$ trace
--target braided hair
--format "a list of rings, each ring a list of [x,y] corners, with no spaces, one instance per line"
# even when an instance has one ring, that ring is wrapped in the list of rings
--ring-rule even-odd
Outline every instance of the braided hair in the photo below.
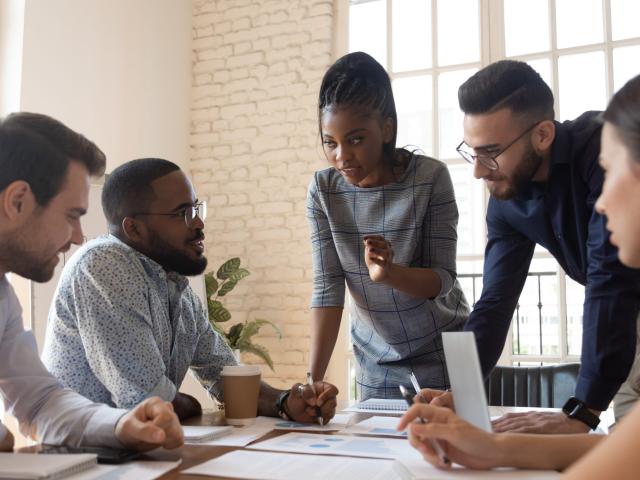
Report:
[[[353,52],[342,57],[333,64],[324,75],[320,89],[318,105],[318,117],[319,131],[322,139],[322,117],[323,113],[346,107],[356,107],[380,113],[381,122],[389,118],[393,121],[393,133],[390,141],[383,144],[383,156],[392,170],[402,155],[396,149],[397,125],[397,115],[390,78],[384,68],[371,56],[363,52]]]

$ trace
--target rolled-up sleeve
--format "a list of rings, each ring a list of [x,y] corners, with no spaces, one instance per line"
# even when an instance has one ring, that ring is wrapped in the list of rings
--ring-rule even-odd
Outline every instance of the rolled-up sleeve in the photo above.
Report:
[[[323,203],[320,198],[320,192],[316,174],[309,186],[307,196],[307,218],[309,223],[312,252],[313,278],[312,308],[327,307],[344,307],[345,291],[345,277],[335,245],[329,221]]]
[[[424,263],[422,266],[431,269],[441,278],[441,289],[438,296],[444,296],[450,293],[456,279],[456,260],[458,211],[452,182],[449,171],[445,165],[441,164],[440,169],[434,174],[432,194],[424,219],[423,259]]]

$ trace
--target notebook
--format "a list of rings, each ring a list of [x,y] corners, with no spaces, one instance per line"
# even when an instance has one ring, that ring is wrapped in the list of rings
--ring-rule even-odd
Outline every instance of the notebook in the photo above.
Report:
[[[447,368],[457,415],[477,427],[489,432],[492,431],[487,400],[474,333],[470,332],[443,332],[442,338]]]
[[[203,442],[216,439],[229,434],[234,430],[234,426],[183,426],[184,437],[185,441],[191,443]]]
[[[53,480],[65,478],[74,474],[79,473],[94,467],[97,465],[97,456],[94,454],[40,454],[18,453],[0,453],[0,479],[13,480]]]
[[[361,412],[366,413],[391,413],[402,414],[407,411],[408,407],[404,399],[383,399],[371,398],[345,409],[345,411]]]

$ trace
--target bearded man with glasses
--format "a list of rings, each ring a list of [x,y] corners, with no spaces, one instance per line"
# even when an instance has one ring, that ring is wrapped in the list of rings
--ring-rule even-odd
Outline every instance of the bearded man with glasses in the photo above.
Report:
[[[108,177],[103,187],[102,204],[110,234],[88,242],[74,254],[64,267],[49,315],[43,358],[45,365],[64,385],[95,401],[125,408],[153,395],[172,402],[176,413],[181,420],[202,413],[201,404],[194,398],[178,391],[189,368],[211,396],[222,402],[221,372],[224,366],[237,364],[230,348],[209,323],[205,307],[190,287],[185,277],[203,273],[207,265],[204,250],[206,203],[198,200],[191,182],[176,164],[163,159],[145,158],[128,162],[115,169]],[[259,396],[258,415],[283,416],[301,422],[329,421],[335,413],[337,388],[329,383],[318,381],[312,387],[302,388],[297,384],[289,390],[278,390],[262,382]]]
[[[513,315],[526,280],[536,243],[548,250],[572,279],[585,286],[581,366],[575,396],[568,399],[562,413],[526,413],[510,414],[493,422],[494,432],[579,433],[597,427],[599,413],[606,409],[626,377],[633,361],[635,346],[636,319],[639,309],[640,275],[619,262],[616,249],[610,243],[605,218],[593,208],[602,188],[604,176],[599,164],[601,123],[598,112],[586,112],[573,121],[554,122],[554,100],[552,92],[537,72],[524,62],[505,60],[487,66],[463,83],[458,92],[460,106],[464,114],[464,137],[456,151],[474,167],[474,177],[484,180],[490,193],[486,222],[488,237],[484,259],[483,290],[471,313],[465,329],[475,333],[484,375],[488,375],[496,364],[504,347]],[[434,404],[451,405],[451,395],[433,391],[424,393]]]

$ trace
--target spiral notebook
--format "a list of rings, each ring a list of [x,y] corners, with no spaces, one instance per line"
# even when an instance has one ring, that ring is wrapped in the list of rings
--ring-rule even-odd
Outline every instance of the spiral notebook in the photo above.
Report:
[[[97,465],[97,456],[94,454],[41,454],[19,453],[0,453],[0,479],[5,480],[53,480],[62,479],[77,473],[79,473],[94,467]]]
[[[402,414],[407,411],[408,406],[404,399],[383,399],[371,398],[364,401],[359,402],[355,405],[345,409],[344,411],[360,412],[365,413],[383,413]]]

